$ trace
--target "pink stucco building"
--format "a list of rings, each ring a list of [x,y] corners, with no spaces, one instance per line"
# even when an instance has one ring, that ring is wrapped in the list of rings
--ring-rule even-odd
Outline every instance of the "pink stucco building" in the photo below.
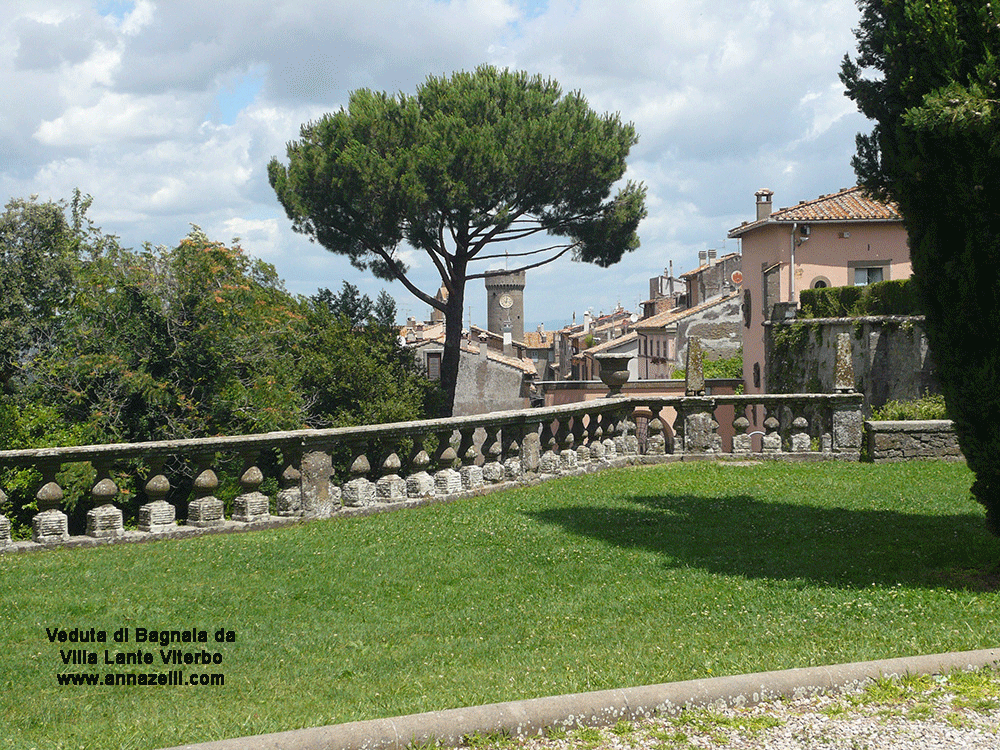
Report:
[[[741,239],[743,284],[743,345],[745,390],[748,394],[768,392],[765,374],[763,321],[770,318],[775,303],[797,303],[801,289],[825,286],[865,285],[883,280],[909,278],[911,271],[907,235],[896,206],[871,199],[857,186],[788,207],[772,211],[772,191],[764,189],[756,193],[756,218],[730,231],[729,237]]]

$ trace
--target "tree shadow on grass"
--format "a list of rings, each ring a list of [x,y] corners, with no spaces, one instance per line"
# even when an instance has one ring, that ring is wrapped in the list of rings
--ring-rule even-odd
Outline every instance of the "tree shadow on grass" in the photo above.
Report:
[[[569,533],[596,539],[621,547],[650,550],[661,556],[668,567],[695,567],[716,574],[791,581],[803,580],[832,586],[862,588],[871,584],[966,588],[989,591],[997,588],[998,543],[985,529],[981,515],[933,516],[881,510],[856,510],[767,502],[748,495],[708,496],[668,495],[633,497],[636,508],[579,506],[545,510],[529,514],[541,522],[561,526]]]

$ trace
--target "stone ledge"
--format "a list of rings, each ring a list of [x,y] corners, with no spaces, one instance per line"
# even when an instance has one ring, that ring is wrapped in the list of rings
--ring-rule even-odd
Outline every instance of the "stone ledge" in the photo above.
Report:
[[[931,459],[964,460],[954,430],[953,423],[949,420],[877,421],[867,420],[864,424],[869,459],[875,463],[892,462],[924,458]]]

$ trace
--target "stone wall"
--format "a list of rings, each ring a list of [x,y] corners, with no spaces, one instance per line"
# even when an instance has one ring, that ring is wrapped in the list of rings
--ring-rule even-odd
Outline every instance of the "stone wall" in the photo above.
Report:
[[[855,318],[837,318],[771,321],[765,324],[767,391],[774,393],[827,392],[834,389],[837,334],[850,333],[856,390],[865,394],[869,408],[878,408],[891,400],[911,400],[939,391],[926,336],[922,330],[923,316],[870,316]]]
[[[869,457],[875,462],[890,462],[908,460],[916,458],[930,458],[959,460],[963,459],[951,420],[928,420],[924,421],[865,421],[866,443]]]

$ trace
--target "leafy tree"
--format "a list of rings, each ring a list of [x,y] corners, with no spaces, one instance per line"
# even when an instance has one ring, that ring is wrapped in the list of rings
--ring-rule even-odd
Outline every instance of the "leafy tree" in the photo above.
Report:
[[[988,527],[1000,536],[1000,336],[1000,286],[995,282],[1000,261],[1000,48],[1000,15],[987,0],[862,0],[857,59],[845,57],[840,77],[862,113],[876,122],[871,133],[859,135],[854,166],[863,184],[877,195],[897,201],[909,234],[914,280],[926,318],[926,328],[945,398],[963,451],[976,476],[972,494],[986,507]]]
[[[487,253],[489,247],[548,234],[561,239],[541,248],[507,254],[525,262],[518,270],[531,269],[569,253],[575,258],[607,267],[638,246],[637,225],[645,215],[643,186],[629,182],[610,198],[612,186],[624,176],[626,154],[637,141],[633,126],[622,123],[617,115],[597,115],[578,92],[564,95],[555,81],[485,66],[445,78],[429,77],[413,97],[359,90],[352,93],[347,108],[301,126],[300,139],[287,145],[288,167],[273,158],[269,165],[269,180],[295,229],[381,278],[399,280],[416,298],[445,313],[446,339],[440,380],[451,412],[459,364],[465,282],[485,276],[469,264],[505,256]],[[449,295],[444,303],[415,285],[398,253],[403,241],[428,255]]]

